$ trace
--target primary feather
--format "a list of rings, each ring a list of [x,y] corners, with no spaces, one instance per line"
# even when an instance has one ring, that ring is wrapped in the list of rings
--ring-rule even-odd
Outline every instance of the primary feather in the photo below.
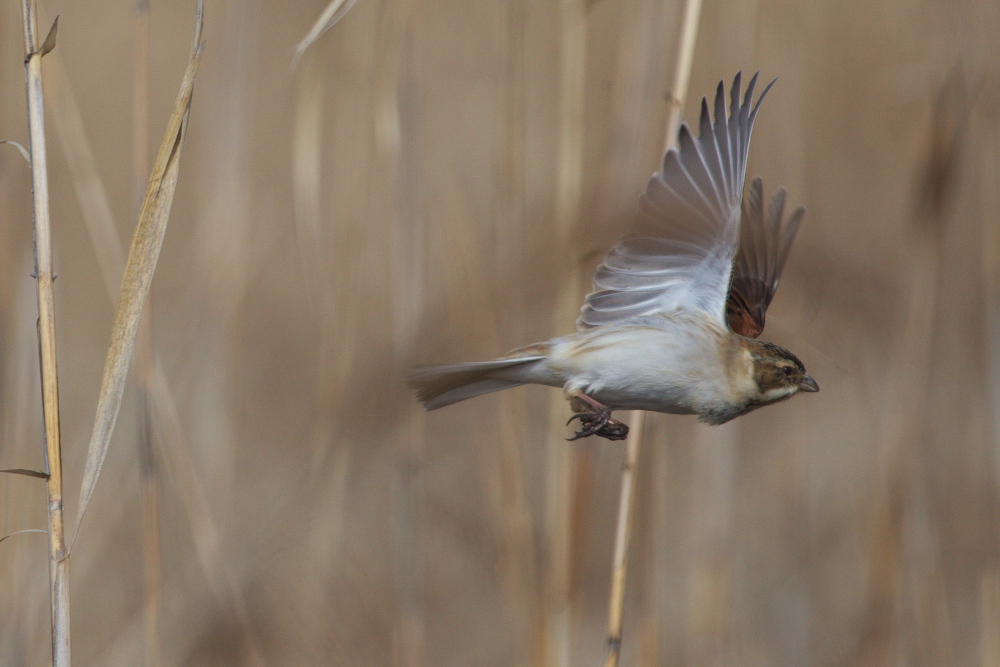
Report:
[[[661,170],[652,176],[640,201],[643,220],[639,232],[622,239],[608,254],[594,276],[595,291],[588,296],[577,323],[580,329],[623,322],[632,318],[682,309],[705,312],[725,326],[725,309],[733,260],[739,240],[740,212],[750,138],[760,104],[773,83],[769,84],[753,105],[757,74],[751,79],[741,103],[741,74],[736,74],[731,91],[731,108],[727,115],[724,85],[720,81],[715,100],[715,120],[711,118],[707,98],[702,100],[699,137],[695,139],[686,123],[680,127],[678,145],[666,151]]]
[[[751,338],[757,338],[764,329],[766,312],[777,290],[783,268],[795,236],[806,210],[800,206],[786,222],[783,215],[786,197],[785,188],[779,188],[773,196],[765,218],[762,180],[758,177],[753,180],[743,204],[739,248],[735,261],[726,312],[729,328],[736,333]]]

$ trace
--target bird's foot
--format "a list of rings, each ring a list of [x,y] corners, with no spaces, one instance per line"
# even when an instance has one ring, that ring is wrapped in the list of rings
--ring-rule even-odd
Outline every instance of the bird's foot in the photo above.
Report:
[[[611,440],[623,440],[628,436],[629,426],[611,417],[611,409],[602,406],[591,411],[577,413],[567,421],[567,426],[576,419],[580,420],[581,430],[575,433],[574,437],[566,439],[570,441],[574,441],[588,436],[595,435]]]

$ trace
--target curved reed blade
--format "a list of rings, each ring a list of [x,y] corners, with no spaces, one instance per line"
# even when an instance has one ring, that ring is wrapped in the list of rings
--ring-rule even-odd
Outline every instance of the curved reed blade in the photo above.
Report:
[[[31,533],[48,534],[48,531],[43,529],[23,529],[8,534],[0,537],[0,543],[14,536],[22,534]]]
[[[79,532],[82,520],[103,465],[119,411],[139,323],[163,241],[177,183],[181,150],[186,129],[194,83],[204,45],[201,39],[203,19],[203,1],[199,0],[196,12],[195,33],[188,65],[182,81],[179,93],[151,174],[126,264],[103,375],[94,425],[88,451],[78,506],[76,533],[70,545],[70,550]]]
[[[2,469],[0,473],[14,474],[37,478],[49,480],[50,475],[43,471],[27,469]]]
[[[324,33],[331,28],[352,9],[357,0],[331,0],[305,37],[296,45],[291,66],[293,70],[304,52]]]

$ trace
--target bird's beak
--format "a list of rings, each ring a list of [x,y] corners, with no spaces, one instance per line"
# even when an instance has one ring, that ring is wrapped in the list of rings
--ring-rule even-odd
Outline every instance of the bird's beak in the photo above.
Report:
[[[798,384],[798,388],[800,391],[811,392],[819,392],[819,387],[816,381],[809,375],[805,375],[802,380]]]

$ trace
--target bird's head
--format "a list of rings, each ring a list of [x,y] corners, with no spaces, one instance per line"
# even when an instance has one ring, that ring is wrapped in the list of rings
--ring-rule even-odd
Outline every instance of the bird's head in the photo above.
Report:
[[[811,392],[819,391],[818,384],[806,371],[801,361],[789,351],[771,343],[755,340],[747,340],[748,346],[753,363],[753,377],[763,403],[771,403],[785,399],[800,391]]]

